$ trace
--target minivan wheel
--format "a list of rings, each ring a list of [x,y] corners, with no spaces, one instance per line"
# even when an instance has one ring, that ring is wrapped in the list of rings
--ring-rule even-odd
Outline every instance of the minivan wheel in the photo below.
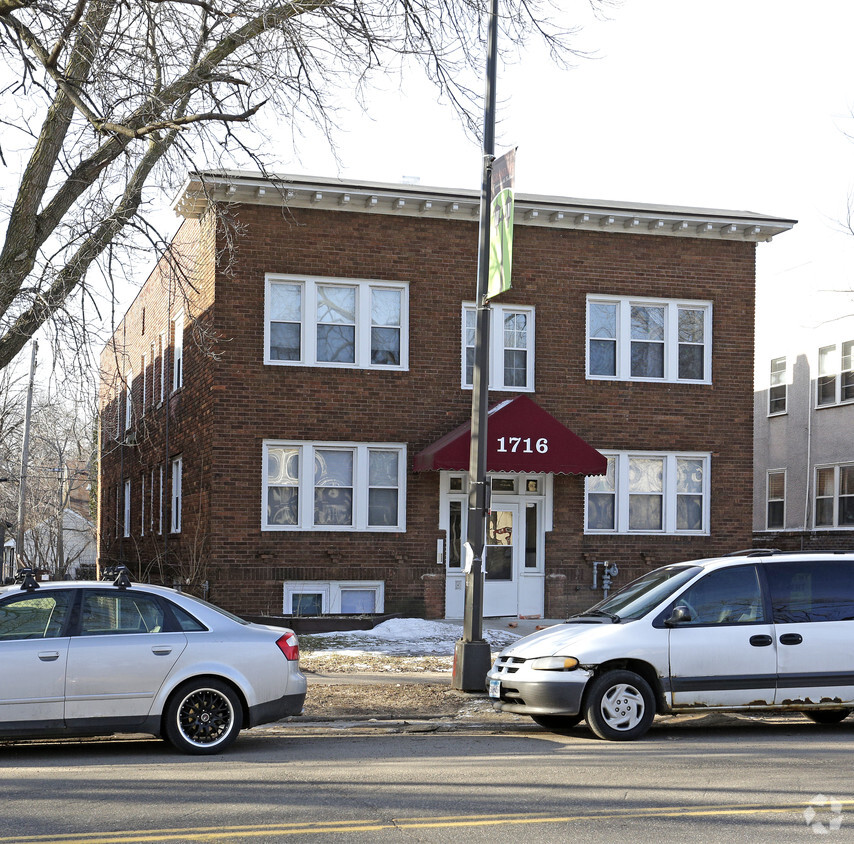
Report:
[[[532,720],[545,729],[558,731],[572,729],[584,719],[582,714],[576,715],[532,715]]]
[[[634,740],[645,734],[652,724],[655,714],[655,697],[649,684],[638,674],[625,670],[614,670],[601,675],[591,683],[585,700],[585,719],[589,727],[598,737],[608,740]]]
[[[830,725],[839,723],[843,720],[851,713],[850,709],[841,708],[843,709],[828,709],[805,711],[803,714],[815,723],[823,725]]]
[[[180,687],[172,696],[166,708],[164,718],[166,738],[180,751],[192,754],[214,754],[220,752],[233,743],[241,729],[243,717],[241,704],[236,694],[230,687],[218,680],[211,679],[199,681],[191,681]]]

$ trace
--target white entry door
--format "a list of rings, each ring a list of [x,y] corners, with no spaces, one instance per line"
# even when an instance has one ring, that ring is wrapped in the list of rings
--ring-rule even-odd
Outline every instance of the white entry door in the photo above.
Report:
[[[501,503],[488,513],[486,529],[484,601],[483,614],[488,617],[503,616],[515,616],[518,611],[518,599],[520,564],[522,553],[521,540],[523,532],[519,523],[519,505]]]

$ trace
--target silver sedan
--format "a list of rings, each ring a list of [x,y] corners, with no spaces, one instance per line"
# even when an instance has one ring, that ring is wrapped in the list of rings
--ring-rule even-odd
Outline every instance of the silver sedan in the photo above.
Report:
[[[240,730],[302,713],[307,681],[299,668],[299,644],[292,630],[251,624],[212,605],[169,588],[131,582],[124,571],[112,582],[38,582],[28,573],[21,583],[0,588],[0,664],[4,676],[0,688],[0,738],[146,733],[166,738],[181,751],[200,755],[220,752],[235,740]]]

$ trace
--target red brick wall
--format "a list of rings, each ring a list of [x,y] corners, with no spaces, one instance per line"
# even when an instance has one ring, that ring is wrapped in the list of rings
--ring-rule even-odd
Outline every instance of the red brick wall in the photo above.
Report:
[[[223,336],[215,360],[206,357],[185,340],[186,379],[170,428],[170,452],[185,454],[185,509],[209,489],[204,526],[212,599],[230,608],[260,613],[281,611],[283,580],[365,579],[386,581],[386,610],[441,616],[443,569],[435,563],[438,515],[438,473],[407,473],[407,533],[261,532],[261,455],[263,439],[330,440],[407,442],[409,469],[415,453],[470,417],[471,392],[460,389],[460,303],[474,299],[477,223],[299,209],[285,215],[277,208],[244,206],[237,209],[243,230],[229,274],[219,273],[213,302],[212,246],[205,242],[198,313]],[[597,448],[711,451],[712,455],[711,537],[583,535],[583,480],[558,475],[554,488],[554,530],[546,536],[547,616],[555,617],[591,602],[592,560],[607,559],[621,566],[615,586],[654,566],[679,559],[724,552],[751,545],[752,385],[754,289],[754,246],[750,243],[516,226],[514,249],[514,289],[502,297],[512,304],[536,306],[536,402]],[[398,372],[263,365],[264,276],[269,272],[409,281],[409,372]],[[713,304],[713,385],[631,383],[585,380],[585,296],[592,293],[712,300]],[[162,292],[152,279],[140,295],[157,298]],[[188,536],[186,529],[171,547],[185,553]],[[139,299],[128,316],[128,333],[139,312]],[[492,393],[491,402],[509,397],[509,393]]]

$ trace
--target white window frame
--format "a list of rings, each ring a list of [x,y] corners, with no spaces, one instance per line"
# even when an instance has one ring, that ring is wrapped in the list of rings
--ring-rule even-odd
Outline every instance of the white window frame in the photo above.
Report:
[[[171,512],[170,527],[170,533],[181,533],[182,525],[182,504],[183,462],[182,455],[172,459],[171,464],[171,492],[170,497],[171,503],[170,514]]]
[[[131,532],[131,483],[130,479],[126,479],[124,483],[124,508],[123,531],[123,537],[129,537]]]
[[[158,520],[158,534],[162,536],[163,530],[163,520],[164,498],[164,465],[160,463],[159,470],[159,497]]]
[[[283,615],[292,616],[292,600],[295,595],[302,594],[321,594],[321,613],[326,614],[342,613],[341,604],[342,591],[355,590],[373,591],[375,596],[375,606],[374,613],[384,613],[384,581],[285,581],[283,587]]]
[[[854,468],[854,463],[848,463],[816,465],[815,469],[813,493],[813,523],[815,531],[849,531],[854,530],[854,524],[839,524],[840,512],[841,484],[841,469]],[[818,473],[823,470],[833,470],[833,525],[818,525]],[[830,496],[821,496],[825,498]]]
[[[585,340],[586,376],[588,380],[629,381],[660,383],[712,384],[712,355],[713,307],[711,301],[701,300],[666,299],[639,297],[624,297],[605,295],[588,295],[586,299],[585,320]],[[633,306],[644,307],[659,307],[665,309],[664,332],[663,377],[635,376],[631,374],[631,310]],[[616,370],[614,374],[591,374],[590,345],[591,338],[590,309],[593,304],[616,305]],[[698,379],[679,378],[679,310],[702,310],[704,314],[703,342],[704,376]]]
[[[268,273],[265,278],[264,336],[264,364],[275,366],[297,366],[404,371],[409,369],[409,285],[405,282]],[[354,362],[324,361],[317,360],[317,291],[320,286],[336,286],[356,289],[355,343]],[[286,283],[301,287],[300,354],[299,360],[281,360],[272,358],[270,354],[271,296],[271,286],[275,283]],[[372,294],[373,290],[392,290],[400,293],[400,363],[395,365],[371,363]]]
[[[373,443],[265,440],[262,445],[262,481],[261,526],[263,531],[333,531],[356,532],[406,532],[406,445],[402,443]],[[343,451],[353,453],[353,476],[352,525],[314,525],[314,456],[315,450]],[[269,460],[269,449],[283,447],[299,451],[298,524],[292,525],[269,524],[267,516]],[[368,525],[369,477],[369,455],[371,451],[395,451],[398,455],[398,525]]]
[[[172,392],[176,392],[183,387],[184,379],[183,357],[184,319],[184,313],[182,309],[173,319],[173,344],[172,367],[173,374],[172,381]]]
[[[148,397],[147,392],[147,356],[144,352],[141,359],[141,377],[142,381],[141,392],[141,413],[144,415],[147,409],[147,401]]]
[[[150,513],[149,514],[149,532],[154,535],[155,532],[155,514],[156,510],[155,505],[155,485],[156,469],[152,468],[150,475],[149,504]]]
[[[162,405],[165,398],[165,357],[167,346],[165,332],[161,332],[158,339],[159,345],[159,353],[158,357],[159,365],[159,398],[158,403]],[[156,391],[153,388],[153,397]]]
[[[489,339],[489,389],[494,391],[535,392],[535,307],[493,303],[491,307]],[[504,319],[511,314],[523,314],[527,317],[526,376],[526,386],[518,386],[505,383],[504,352]],[[474,387],[467,377],[467,350],[472,348],[467,342],[467,323],[468,315],[473,314],[476,321],[476,304],[472,302],[463,302],[461,313],[461,389],[470,390]]]
[[[615,527],[606,529],[595,529],[588,527],[588,498],[591,482],[585,478],[584,534],[635,535],[710,535],[711,475],[711,454],[707,452],[669,452],[613,451],[600,449],[600,453],[615,460],[615,486],[614,497]],[[664,459],[662,490],[662,530],[634,530],[629,528],[630,504],[629,469],[630,459]],[[677,530],[677,463],[680,459],[701,460],[703,464],[702,498],[703,502],[702,530]]]
[[[125,397],[124,431],[127,432],[133,427],[133,371],[129,370],[125,377]]]
[[[140,520],[141,530],[140,535],[145,537],[145,527],[146,529],[145,521],[146,517],[145,498],[146,487],[145,486],[145,480],[146,476],[144,471],[140,477],[140,500],[141,504],[140,511]]]
[[[787,473],[786,469],[773,469],[766,472],[766,499],[765,518],[766,530],[773,531],[784,530],[786,523]],[[782,524],[778,527],[773,527],[770,525],[769,512],[770,504],[781,500],[783,505]],[[783,494],[782,498],[771,498],[771,475],[783,475]]]
[[[787,356],[782,356],[771,359],[769,369],[769,382],[767,416],[785,415],[788,409],[788,386],[789,382],[788,361]],[[775,402],[782,402],[782,409],[775,410],[771,405]],[[774,390],[783,393],[775,396]]]
[[[815,408],[820,409],[854,403],[854,388],[851,383],[854,379],[854,340],[846,340],[840,342],[828,344],[819,348],[816,363],[817,376],[815,380]],[[820,402],[821,385],[822,379],[833,379],[833,400]],[[846,389],[851,388],[852,397],[848,398],[843,397],[843,380],[847,377],[849,383],[845,385]],[[822,364],[822,357],[824,352],[828,352],[829,361],[825,368]],[[848,355],[843,354],[847,346]]]

